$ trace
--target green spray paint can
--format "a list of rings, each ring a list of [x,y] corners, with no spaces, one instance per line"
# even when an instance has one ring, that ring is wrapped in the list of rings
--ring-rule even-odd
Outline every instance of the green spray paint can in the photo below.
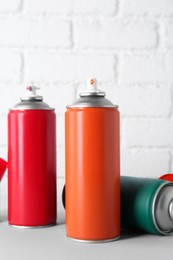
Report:
[[[131,228],[135,228],[140,230],[158,235],[169,235],[173,234],[173,183],[164,180],[144,178],[129,177],[125,176],[121,176],[121,223],[122,227]]]

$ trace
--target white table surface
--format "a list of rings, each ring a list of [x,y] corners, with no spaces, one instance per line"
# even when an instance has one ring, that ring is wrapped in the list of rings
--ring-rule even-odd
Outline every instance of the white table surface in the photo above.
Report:
[[[9,260],[13,259],[20,260],[66,260],[70,259],[77,260],[93,259],[97,260],[108,259],[116,259],[114,260],[125,259],[138,259],[142,260],[155,259],[168,259],[173,260],[173,237],[157,236],[149,234],[143,234],[128,232],[122,234],[120,239],[114,242],[95,244],[90,244],[74,242],[66,238],[65,231],[64,211],[62,208],[58,215],[58,224],[55,226],[47,228],[35,229],[22,229],[9,226],[5,216],[1,217],[0,228],[0,260]]]

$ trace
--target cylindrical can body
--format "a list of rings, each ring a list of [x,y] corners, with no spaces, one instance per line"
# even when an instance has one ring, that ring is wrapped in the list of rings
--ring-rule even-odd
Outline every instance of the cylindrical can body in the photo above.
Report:
[[[19,226],[42,226],[56,223],[56,118],[54,110],[10,110],[8,117],[8,218],[9,224]]]
[[[139,229],[150,233],[157,234],[162,234],[167,235],[172,234],[173,230],[173,218],[172,216],[173,212],[170,212],[170,208],[173,201],[173,185],[163,180],[144,178],[137,178],[133,177],[121,176],[121,221],[122,227]]]
[[[166,180],[172,182],[173,182],[173,174],[171,173],[167,174],[166,174],[159,177],[159,179]]]
[[[120,157],[119,116],[119,112],[116,108],[98,107],[87,107],[81,108],[68,108],[65,116],[66,160],[66,231],[68,237],[78,240],[100,241],[114,239],[120,235]]]

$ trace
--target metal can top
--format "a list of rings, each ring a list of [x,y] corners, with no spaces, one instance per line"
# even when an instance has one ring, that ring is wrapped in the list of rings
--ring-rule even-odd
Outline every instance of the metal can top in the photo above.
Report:
[[[28,95],[20,98],[21,101],[18,103],[12,108],[9,110],[54,110],[54,108],[51,108],[47,103],[43,102],[43,98],[44,97],[37,95],[36,90],[39,89],[38,87],[34,86],[29,86],[25,89],[27,89]]]
[[[169,182],[164,182],[166,183],[163,183],[156,193],[153,205],[153,214],[155,225],[158,230],[161,234],[168,235],[173,234],[173,183]]]
[[[67,108],[74,108],[93,107],[103,107],[114,108],[118,108],[118,106],[113,104],[111,101],[106,98],[105,99],[106,93],[102,91],[97,88],[97,80],[94,78],[90,78],[92,79],[88,79],[87,84],[87,89],[83,92],[80,93],[80,98],[70,105],[67,106]]]

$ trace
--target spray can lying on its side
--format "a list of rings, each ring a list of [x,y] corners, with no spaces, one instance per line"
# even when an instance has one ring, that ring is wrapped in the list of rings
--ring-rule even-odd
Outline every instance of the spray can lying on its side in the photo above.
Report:
[[[122,227],[132,228],[136,228],[144,231],[158,235],[171,235],[173,232],[173,183],[163,180],[144,178],[140,178],[121,176],[121,215]]]
[[[166,180],[172,182],[173,182],[173,174],[169,173],[164,175],[163,174],[160,178],[159,176],[159,179]]]

